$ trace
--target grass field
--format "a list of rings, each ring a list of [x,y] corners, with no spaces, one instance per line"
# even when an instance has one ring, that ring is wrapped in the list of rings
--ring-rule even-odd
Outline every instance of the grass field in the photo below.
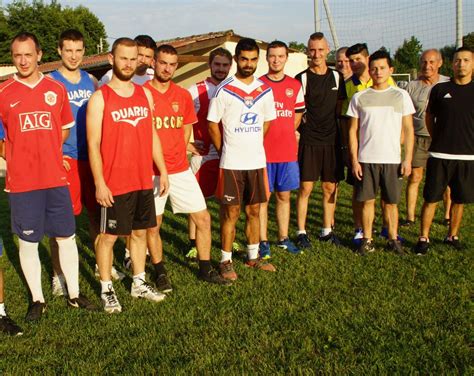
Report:
[[[9,215],[6,194],[0,193],[0,231],[6,250],[6,302],[11,316],[23,327],[25,335],[14,338],[0,335],[0,374],[241,374],[292,374],[301,375],[324,374],[473,374],[473,280],[474,216],[471,206],[465,212],[462,233],[466,251],[460,252],[448,248],[440,242],[446,234],[440,211],[432,232],[432,251],[425,257],[411,255],[402,258],[382,251],[383,241],[377,241],[380,251],[363,258],[355,256],[348,247],[338,248],[314,241],[321,224],[320,194],[315,193],[311,199],[308,231],[313,237],[314,249],[296,257],[272,248],[277,273],[256,272],[243,267],[242,256],[234,257],[239,280],[233,286],[225,288],[197,282],[197,265],[188,265],[182,253],[187,249],[186,218],[167,212],[163,229],[167,265],[175,291],[162,303],[133,301],[129,294],[131,277],[114,285],[125,312],[110,316],[102,312],[92,313],[67,309],[64,299],[51,297],[50,281],[51,267],[46,241],[40,246],[43,265],[43,286],[49,309],[38,324],[25,324],[24,319],[28,302],[28,291],[21,274],[16,244],[9,231]],[[84,215],[79,220],[77,233],[80,252],[81,290],[99,304],[100,286],[93,273],[94,258],[87,235]],[[349,187],[343,183],[337,213],[337,233],[349,247],[352,230]],[[217,205],[211,202],[210,208],[213,218],[213,260],[219,260]],[[400,230],[408,248],[414,245],[418,231],[418,227]],[[123,242],[116,245],[116,264],[122,271]],[[244,244],[242,219],[238,228],[238,242]],[[270,240],[275,240],[276,231],[275,221],[271,219]],[[296,224],[293,217],[291,227],[293,233]]]

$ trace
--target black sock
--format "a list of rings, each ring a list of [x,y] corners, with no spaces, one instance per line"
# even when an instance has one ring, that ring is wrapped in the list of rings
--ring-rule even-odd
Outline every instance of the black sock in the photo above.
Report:
[[[163,274],[167,275],[163,260],[162,262],[161,260],[159,263],[153,264],[155,271],[156,275],[159,276]]]
[[[190,248],[196,247],[196,239],[189,239]]]
[[[199,273],[202,275],[207,275],[211,270],[211,264],[210,260],[199,260]]]

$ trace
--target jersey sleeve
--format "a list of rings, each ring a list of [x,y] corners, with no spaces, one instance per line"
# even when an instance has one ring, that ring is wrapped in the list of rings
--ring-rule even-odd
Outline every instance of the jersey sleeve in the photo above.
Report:
[[[66,89],[61,84],[62,88],[62,96],[61,117],[61,126],[63,130],[68,129],[74,126],[75,122],[74,118],[70,104],[67,94]]]
[[[349,104],[346,115],[348,116],[348,117],[359,118],[358,103],[358,96],[357,94],[353,96],[349,103]]]
[[[193,101],[191,95],[188,91],[183,89],[184,97],[184,99],[183,124],[187,125],[196,123],[198,121],[194,107]]]
[[[338,74],[339,81],[338,88],[338,100],[345,100],[347,99],[347,95],[345,82],[343,76],[339,71]]]
[[[297,83],[297,94],[295,106],[295,112],[300,113],[305,111],[305,106],[304,95],[302,87],[300,82],[298,80]]]
[[[219,90],[215,93],[214,97],[210,100],[208,113],[207,118],[207,120],[215,123],[219,123],[222,119],[224,113],[225,107],[225,101],[224,94],[222,90]]]
[[[193,84],[188,90],[190,94],[193,101],[194,109],[196,113],[198,113],[200,108],[199,93],[197,87],[197,85]]]
[[[416,112],[412,101],[410,95],[404,90],[402,91],[403,95],[403,116],[414,114]]]
[[[276,111],[274,99],[273,90],[271,90],[265,95],[264,110],[264,121],[271,121],[276,119]]]

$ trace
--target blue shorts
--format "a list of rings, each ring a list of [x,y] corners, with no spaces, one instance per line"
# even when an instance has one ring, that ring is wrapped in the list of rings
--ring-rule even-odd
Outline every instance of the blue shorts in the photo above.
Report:
[[[50,237],[71,237],[75,232],[75,222],[69,190],[67,186],[66,186],[16,193],[9,193],[9,198],[11,213],[11,226],[12,232],[18,235],[20,239],[30,242],[39,242],[45,234]]]
[[[297,161],[292,162],[267,163],[267,172],[268,176],[269,188],[270,192],[284,192],[292,190],[299,188],[300,182],[299,166]]]

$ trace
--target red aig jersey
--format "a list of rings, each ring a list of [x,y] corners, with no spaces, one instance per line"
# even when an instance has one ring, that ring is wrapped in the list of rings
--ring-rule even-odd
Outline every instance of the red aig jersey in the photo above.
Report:
[[[182,172],[189,168],[186,152],[186,147],[183,127],[186,125],[191,125],[197,122],[197,118],[194,109],[192,98],[188,91],[171,82],[169,88],[165,93],[161,93],[148,82],[144,86],[150,90],[153,96],[154,102],[154,112],[155,124],[161,143],[168,174],[172,174]],[[159,175],[159,170],[155,167],[155,175]]]
[[[60,83],[48,77],[42,76],[36,84],[30,85],[18,80],[16,76],[0,85],[0,117],[5,129],[7,170],[6,190],[12,192],[22,192],[63,186],[67,185],[66,172],[62,163],[62,130],[73,126],[74,122],[65,87]]]
[[[271,125],[264,139],[264,144],[267,162],[271,163],[292,162],[297,160],[297,146],[294,121],[295,116],[295,112],[304,112],[305,107],[304,96],[300,82],[295,79],[285,75],[283,79],[279,81],[273,81],[265,75],[259,78],[272,88],[273,92],[277,118],[271,122]]]
[[[110,86],[105,85],[100,88],[104,99],[104,110],[102,128],[101,152],[103,165],[103,174],[106,183],[113,195],[119,195],[138,190],[152,189],[153,163],[152,152],[153,144],[152,139],[153,135],[152,116],[147,97],[142,87],[134,84],[134,94],[129,97],[120,97]]]

